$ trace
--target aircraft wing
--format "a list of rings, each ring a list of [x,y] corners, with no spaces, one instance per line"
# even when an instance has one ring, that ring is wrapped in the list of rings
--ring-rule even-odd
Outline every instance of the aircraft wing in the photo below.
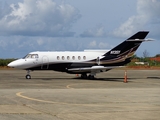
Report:
[[[103,72],[114,68],[125,67],[123,66],[93,66],[91,67],[78,68],[74,68],[68,69],[68,71],[73,72],[93,72],[97,73],[98,72]]]

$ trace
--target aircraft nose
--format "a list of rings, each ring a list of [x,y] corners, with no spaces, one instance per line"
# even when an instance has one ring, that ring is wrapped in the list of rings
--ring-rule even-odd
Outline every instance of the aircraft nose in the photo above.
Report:
[[[10,63],[6,66],[14,68],[16,65],[14,61]]]
[[[18,60],[13,61],[7,65],[9,67],[16,68],[20,66],[22,61],[20,60],[22,59],[18,59]]]
[[[34,61],[27,61],[23,59],[20,59],[16,60],[12,62],[7,65],[9,67],[21,69],[25,69],[29,67],[31,64],[32,66],[32,62]]]

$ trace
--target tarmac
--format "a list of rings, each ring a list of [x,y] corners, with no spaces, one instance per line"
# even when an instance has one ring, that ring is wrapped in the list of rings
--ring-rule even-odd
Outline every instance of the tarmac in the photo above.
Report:
[[[160,120],[160,70],[127,70],[127,83],[124,83],[124,74],[125,70],[111,70],[107,72],[97,74],[96,79],[94,80],[88,80],[80,79],[80,77],[73,74],[70,74],[52,71],[35,71],[31,72],[32,77],[33,78],[29,80],[25,79],[26,71],[22,70],[13,70],[8,69],[4,70],[0,70],[0,120],[66,120]]]

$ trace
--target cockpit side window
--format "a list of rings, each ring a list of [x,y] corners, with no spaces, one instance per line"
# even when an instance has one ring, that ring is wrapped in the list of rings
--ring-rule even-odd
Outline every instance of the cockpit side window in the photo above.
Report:
[[[31,58],[35,58],[35,54],[33,54],[32,53]]]
[[[37,53],[36,55],[35,53],[35,58],[39,58]]]
[[[23,56],[24,59],[29,58],[30,58],[30,56],[32,55],[28,54],[24,57]]]
[[[38,58],[38,54],[29,54],[25,56],[24,59],[29,59],[27,58],[32,59]]]

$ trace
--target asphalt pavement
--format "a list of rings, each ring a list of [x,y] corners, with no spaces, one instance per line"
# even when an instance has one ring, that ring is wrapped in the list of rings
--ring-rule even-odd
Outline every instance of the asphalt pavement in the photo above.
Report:
[[[9,69],[5,70],[0,70],[0,120],[63,120],[129,120],[160,120],[160,70],[127,70],[127,83],[124,83],[124,76],[125,70],[111,70],[107,72],[103,73],[97,74],[96,79],[92,80],[82,79],[77,75],[51,71],[35,71],[31,72],[32,77],[33,78],[29,80],[25,79],[26,71],[22,70],[11,70]]]

